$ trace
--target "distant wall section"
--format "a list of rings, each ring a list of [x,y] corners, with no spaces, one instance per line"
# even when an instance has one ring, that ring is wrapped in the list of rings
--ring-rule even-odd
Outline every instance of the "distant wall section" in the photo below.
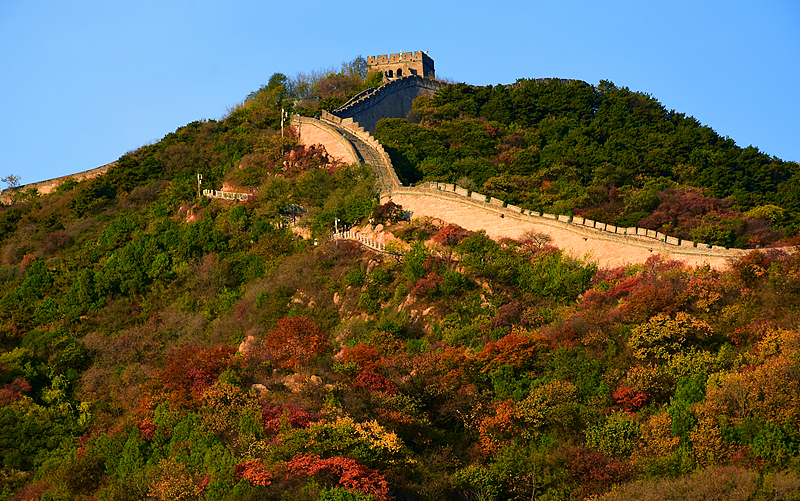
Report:
[[[385,118],[405,118],[411,110],[413,100],[420,96],[431,97],[446,84],[436,80],[419,76],[412,76],[394,80],[380,87],[368,90],[357,95],[344,105],[330,113],[344,120],[349,119],[357,123],[371,134],[375,134],[375,130],[378,120]]]
[[[77,181],[81,181],[94,178],[101,175],[105,174],[109,169],[117,164],[116,161],[97,168],[69,175],[33,183],[23,185],[13,188],[9,188],[5,189],[0,192],[0,202],[5,203],[10,202],[12,193],[22,193],[35,188],[41,194],[47,194],[51,192],[64,182],[69,179]]]

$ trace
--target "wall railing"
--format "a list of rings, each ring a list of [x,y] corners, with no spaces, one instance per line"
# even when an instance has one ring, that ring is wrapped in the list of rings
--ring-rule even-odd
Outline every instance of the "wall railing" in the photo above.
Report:
[[[253,195],[249,193],[228,192],[208,189],[204,189],[202,192],[205,197],[212,198],[223,199],[227,200],[246,201]]]

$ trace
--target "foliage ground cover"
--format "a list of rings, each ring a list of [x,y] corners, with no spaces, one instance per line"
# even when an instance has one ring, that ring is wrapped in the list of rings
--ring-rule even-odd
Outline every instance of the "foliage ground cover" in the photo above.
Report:
[[[247,500],[678,499],[699,493],[714,499],[795,499],[800,485],[800,254],[774,250],[752,253],[721,271],[653,257],[646,263],[611,269],[569,257],[537,235],[499,241],[433,220],[403,220],[401,206],[376,206],[372,173],[366,166],[341,165],[279,133],[280,108],[295,83],[279,74],[222,120],[196,122],[125,156],[104,177],[64,185],[53,194],[25,193],[0,210],[0,499],[19,500]],[[611,155],[609,141],[636,143],[666,123],[711,143],[727,143],[683,116],[665,117],[652,99],[604,84],[599,87],[522,82],[518,87],[480,89],[456,86],[416,105],[418,123],[384,121],[381,127],[448,139],[440,144],[417,142],[418,159],[397,142],[395,155],[405,155],[407,175],[444,165],[440,179],[452,179],[451,167],[486,190],[502,165],[517,165],[514,175],[558,185],[564,178],[526,171],[589,161],[569,148],[586,140],[571,127],[596,129],[609,137],[586,149],[607,157],[606,175],[621,179],[619,204],[642,200],[656,218],[665,202],[740,212],[743,220],[770,218],[772,231],[790,232],[796,207],[782,199],[781,190],[700,186],[660,184],[638,178],[645,166],[659,165],[665,180],[669,165]],[[411,248],[403,257],[376,254],[352,242],[326,240],[336,219],[348,224],[364,223],[373,216]],[[196,199],[198,169],[209,186],[254,186],[255,196],[245,203]],[[592,180],[576,185],[584,194],[553,188],[553,203],[591,194]],[[794,169],[787,163],[756,156],[764,169]],[[626,133],[600,127],[615,120],[626,123]]]

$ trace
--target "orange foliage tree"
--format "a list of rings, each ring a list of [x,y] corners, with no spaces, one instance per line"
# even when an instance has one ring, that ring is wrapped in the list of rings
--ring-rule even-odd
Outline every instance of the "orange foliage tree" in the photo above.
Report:
[[[326,334],[317,327],[311,319],[301,316],[283,318],[277,322],[277,327],[266,335],[263,344],[272,356],[274,361],[280,366],[289,369],[296,370],[312,361],[317,357],[327,351],[329,347]]]
[[[516,331],[505,336],[496,342],[488,342],[476,358],[483,367],[482,372],[490,373],[502,365],[509,365],[516,369],[526,369],[539,362],[540,356],[546,353],[549,348],[549,343],[547,339],[535,336],[529,336]]]
[[[343,363],[348,364],[353,364],[357,365],[359,369],[364,370],[377,371],[382,365],[382,358],[379,354],[376,347],[370,344],[361,343],[351,348],[345,348],[342,352],[340,357]]]
[[[387,501],[389,497],[388,483],[385,477],[369,467],[365,466],[350,458],[336,456],[324,460],[315,454],[302,455],[298,454],[285,465],[288,472],[287,481],[294,476],[302,476],[309,477],[318,476],[322,477],[331,476],[338,480],[338,484],[345,489],[362,492],[373,496],[378,501]]]
[[[272,474],[265,466],[261,458],[255,458],[236,465],[234,469],[236,478],[244,480],[248,482],[252,485],[259,485],[263,487],[269,486],[272,482],[274,478]]]
[[[441,228],[433,237],[434,241],[443,246],[452,247],[459,244],[463,240],[474,233],[454,224],[448,224]]]
[[[205,391],[212,386],[219,376],[229,365],[230,360],[235,352],[235,348],[228,346],[218,346],[210,349],[206,349],[192,345],[175,350],[168,355],[166,366],[160,376],[164,388],[171,391],[171,403],[178,406],[187,406],[191,404],[199,404]]]

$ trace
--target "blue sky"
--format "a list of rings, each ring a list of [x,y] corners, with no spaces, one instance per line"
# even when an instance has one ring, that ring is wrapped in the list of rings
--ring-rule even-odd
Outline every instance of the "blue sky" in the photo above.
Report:
[[[601,79],[652,95],[666,107],[692,116],[743,147],[750,145],[785,160],[800,161],[800,3],[795,0],[729,1],[669,0],[597,2],[588,0],[471,2],[371,1],[332,2],[312,0],[293,2],[178,0],[88,1],[0,0],[0,177],[13,173],[29,183],[98,167],[197,119],[216,119],[279,71],[288,75],[333,67],[356,57],[427,49],[436,64],[437,75],[476,85],[510,83],[520,78],[558,77],[580,79],[596,86]]]

